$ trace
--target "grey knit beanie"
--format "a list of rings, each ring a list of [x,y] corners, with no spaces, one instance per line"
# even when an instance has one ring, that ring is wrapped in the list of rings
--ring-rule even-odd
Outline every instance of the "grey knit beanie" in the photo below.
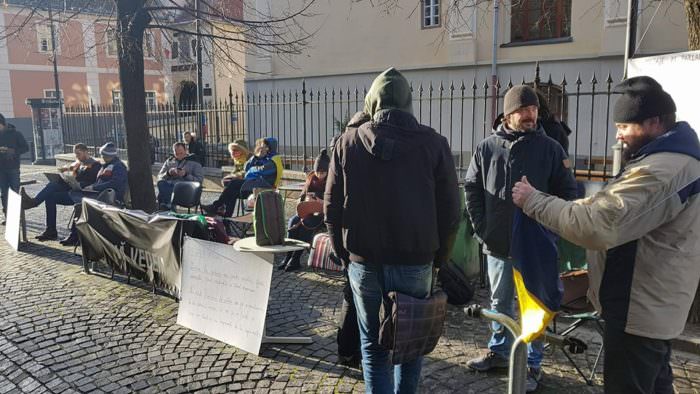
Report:
[[[539,107],[539,102],[536,91],[532,88],[526,85],[519,85],[511,88],[506,94],[504,98],[504,109],[503,111],[504,115],[508,115],[523,107],[531,106],[533,105]]]

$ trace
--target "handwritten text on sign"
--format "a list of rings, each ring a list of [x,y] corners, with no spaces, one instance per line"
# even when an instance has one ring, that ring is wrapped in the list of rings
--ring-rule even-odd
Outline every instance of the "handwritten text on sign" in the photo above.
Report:
[[[251,253],[237,252],[229,245],[187,238],[183,249],[182,288],[177,323],[216,339],[257,355],[262,340],[272,272],[272,265]]]

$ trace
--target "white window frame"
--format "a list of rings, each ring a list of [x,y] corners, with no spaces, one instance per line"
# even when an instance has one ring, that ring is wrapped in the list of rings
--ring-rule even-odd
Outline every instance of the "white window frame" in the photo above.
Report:
[[[116,30],[110,27],[106,29],[104,34],[105,38],[105,53],[107,57],[114,58],[118,57],[118,46],[116,34]]]
[[[55,95],[56,90],[54,89],[43,89],[43,97],[46,98],[57,98]],[[65,100],[65,97],[63,89],[59,89],[61,97],[61,98]]]
[[[51,36],[51,25],[36,25],[37,43],[37,48],[38,52],[43,53],[49,54],[53,52]],[[60,45],[58,37],[56,37],[56,52],[60,54]],[[43,48],[42,41],[45,41],[46,45],[45,49]]]
[[[157,110],[157,92],[152,90],[146,90],[145,92],[146,106],[148,111],[153,111]]]
[[[441,26],[440,4],[440,0],[422,0],[421,9],[421,24],[422,28],[433,28]]]

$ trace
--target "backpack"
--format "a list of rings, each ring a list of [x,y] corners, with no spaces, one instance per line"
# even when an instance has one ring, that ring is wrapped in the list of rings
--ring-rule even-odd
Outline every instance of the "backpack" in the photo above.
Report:
[[[257,246],[280,245],[284,244],[286,232],[284,206],[282,198],[280,194],[271,190],[264,190],[259,192],[256,198],[254,210],[253,225]]]
[[[315,235],[312,242],[312,246],[308,261],[308,266],[314,268],[331,271],[339,272],[343,270],[342,263],[338,260],[334,259],[334,256],[330,237],[328,233],[320,233]]]
[[[465,305],[470,302],[474,294],[474,289],[471,285],[462,271],[451,259],[447,263],[442,266],[438,273],[438,277],[440,281],[442,289],[447,295],[447,301],[452,305]]]

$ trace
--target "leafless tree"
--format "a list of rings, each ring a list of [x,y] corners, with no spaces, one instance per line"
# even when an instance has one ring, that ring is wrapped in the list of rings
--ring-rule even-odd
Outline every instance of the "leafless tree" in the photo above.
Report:
[[[18,34],[24,29],[32,28],[37,22],[47,24],[48,8],[61,9],[60,21],[64,23],[80,15],[96,15],[113,25],[117,46],[124,123],[126,131],[129,166],[129,185],[131,192],[132,207],[150,212],[155,211],[156,203],[150,168],[149,135],[146,114],[144,71],[144,34],[149,29],[158,29],[210,40],[216,55],[225,57],[226,63],[239,70],[247,68],[234,53],[273,53],[284,60],[300,53],[314,33],[304,30],[301,20],[313,16],[309,10],[315,0],[302,0],[299,6],[274,7],[274,13],[270,10],[260,10],[250,6],[249,1],[199,0],[198,6],[193,0],[3,0],[7,4],[21,9],[0,35],[6,37]],[[199,33],[176,22],[200,20]]]

